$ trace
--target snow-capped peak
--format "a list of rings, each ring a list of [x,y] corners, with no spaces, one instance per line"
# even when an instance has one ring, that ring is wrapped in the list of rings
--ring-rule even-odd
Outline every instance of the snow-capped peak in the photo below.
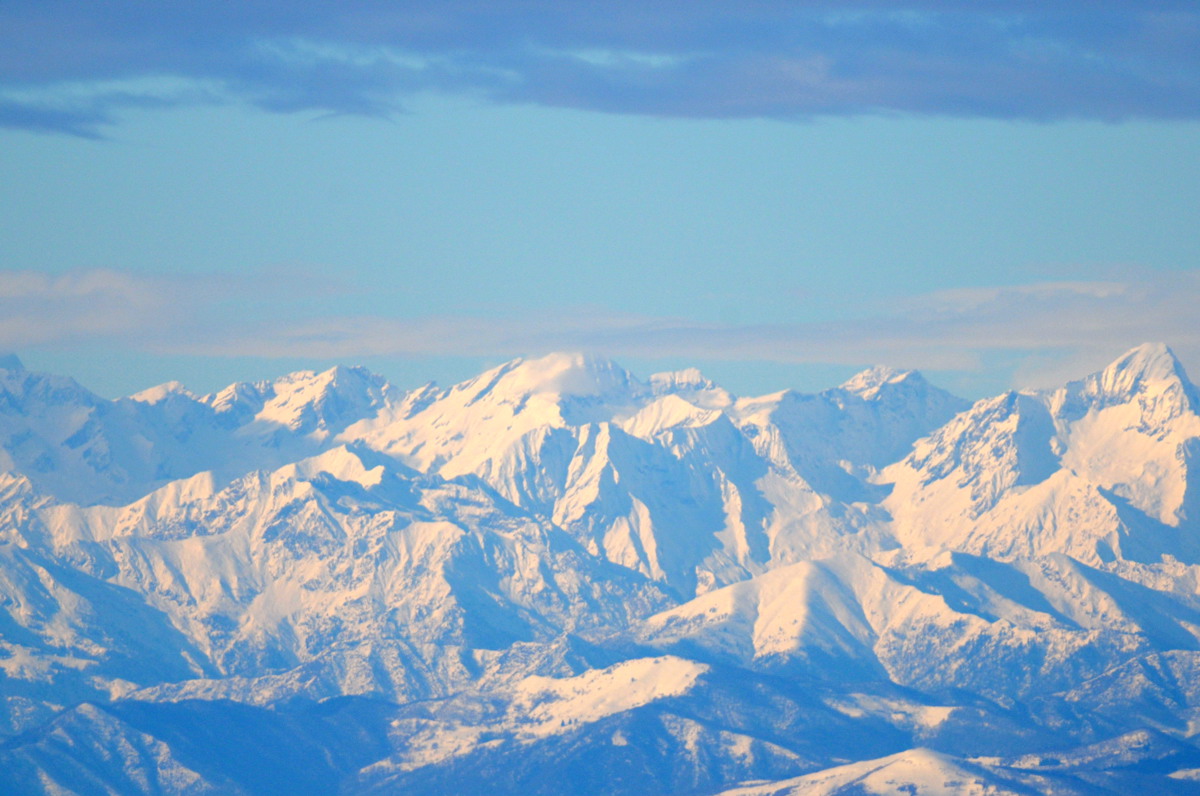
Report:
[[[248,413],[251,417],[260,409],[264,400],[270,393],[270,382],[236,382],[226,387],[217,393],[206,396],[200,400],[209,405],[218,413],[237,412]]]
[[[1129,396],[1137,392],[1145,385],[1164,382],[1188,382],[1182,365],[1168,346],[1161,343],[1145,343],[1128,351],[1102,371],[1085,379],[1096,394],[1112,397]]]
[[[791,392],[734,402],[693,369],[639,381],[605,360],[572,353],[512,362],[447,390],[429,386],[403,395],[363,369],[340,368],[239,385],[196,401],[172,383],[114,402],[91,395],[67,379],[0,368],[0,790],[144,792],[543,793],[601,793],[1080,792],[1193,792],[1199,779],[1200,639],[1200,401],[1167,348],[1143,345],[1103,372],[1052,393],[1010,392],[969,406],[910,372],[876,368],[815,396]]]
[[[698,368],[692,367],[674,371],[659,372],[651,375],[648,381],[657,393],[676,390],[714,389],[716,385],[704,376]]]
[[[841,385],[842,390],[859,395],[863,398],[868,400],[876,396],[883,387],[890,384],[895,385],[907,382],[918,384],[925,382],[923,378],[918,372],[909,370],[898,370],[884,366],[876,366],[860,372]]]
[[[346,446],[338,446],[313,457],[286,466],[277,472],[277,477],[301,480],[311,480],[321,474],[327,474],[340,481],[353,482],[365,487],[377,486],[381,481],[385,470],[380,464],[369,469],[360,456]]]
[[[130,400],[148,404],[156,404],[173,396],[178,395],[188,398],[194,399],[196,398],[180,381],[171,381],[143,390],[130,396]]]
[[[1180,362],[1166,345],[1159,343],[1147,343],[1131,349],[1103,370],[1071,383],[1053,393],[1050,402],[1052,409],[1070,418],[1082,417],[1088,412],[1127,404],[1136,406],[1140,415],[1139,424],[1161,424],[1177,417],[1194,416],[1200,404],[1200,396],[1189,380]]]
[[[732,405],[735,399],[729,392],[704,376],[699,369],[693,367],[679,370],[652,374],[647,381],[653,394],[659,396],[675,395],[686,400],[690,403],[705,409],[723,409]]]
[[[312,426],[316,430],[325,431],[337,426],[343,426],[374,414],[383,405],[389,386],[384,379],[361,367],[338,366],[322,372],[302,371],[288,375],[274,382],[273,395],[264,405],[257,417],[295,429]]]
[[[482,385],[478,395],[490,394],[496,396],[558,395],[565,397],[586,397],[604,395],[627,390],[636,385],[634,378],[625,370],[609,360],[589,354],[574,352],[557,352],[535,359],[518,359],[490,371],[474,381]]]

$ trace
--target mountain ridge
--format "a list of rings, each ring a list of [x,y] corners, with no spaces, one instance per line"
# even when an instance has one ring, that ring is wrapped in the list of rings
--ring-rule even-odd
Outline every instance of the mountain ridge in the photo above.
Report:
[[[128,793],[272,792],[247,764],[207,757],[206,725],[262,733],[310,751],[313,760],[280,777],[308,792],[562,792],[565,777],[579,793],[755,792],[911,786],[921,793],[953,779],[987,792],[1051,786],[1086,794],[1146,788],[1183,793],[1200,763],[1200,692],[1190,682],[1200,667],[1200,417],[1195,388],[1169,347],[1153,344],[1132,349],[1104,370],[1058,388],[964,402],[912,372],[873,367],[822,393],[735,397],[692,368],[638,379],[609,360],[575,353],[511,361],[457,385],[401,391],[360,367],[304,372],[197,396],[173,382],[109,402],[67,379],[30,373],[7,361],[0,377],[0,783],[14,794],[114,788]]]

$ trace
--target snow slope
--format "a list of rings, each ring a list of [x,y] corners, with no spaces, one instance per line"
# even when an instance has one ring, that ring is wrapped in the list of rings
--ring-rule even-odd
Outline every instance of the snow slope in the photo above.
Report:
[[[109,402],[65,378],[28,372],[12,357],[0,365],[0,783],[12,793],[393,793],[1019,793],[1190,792],[1200,768],[1200,397],[1169,348],[1150,343],[1060,390],[1009,393],[969,404],[911,373],[876,367],[819,394],[736,397],[691,369],[639,379],[610,361],[571,352],[504,364],[462,384],[403,392],[359,367],[300,373],[198,397],[174,382]]]

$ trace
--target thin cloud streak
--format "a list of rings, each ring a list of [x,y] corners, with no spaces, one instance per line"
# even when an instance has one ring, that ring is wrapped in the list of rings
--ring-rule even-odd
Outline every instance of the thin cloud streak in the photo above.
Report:
[[[93,269],[53,274],[30,270],[0,271],[0,350],[13,351],[34,348],[62,348],[95,344],[140,351],[168,350],[184,344],[187,340],[208,338],[229,323],[228,305],[267,295],[276,303],[305,298],[315,291],[327,295],[342,289],[319,278],[299,279],[282,280],[270,270],[249,276],[213,275],[154,275],[109,269]]]
[[[701,324],[692,321],[593,312],[501,319],[439,317],[409,320],[378,318],[332,318],[266,331],[252,339],[204,344],[196,353],[226,354],[249,345],[259,356],[475,355],[498,356],[579,347],[616,356],[669,357],[823,364],[867,364],[875,362],[937,370],[974,370],[991,354],[1033,352],[1076,353],[1102,357],[1147,340],[1162,340],[1189,354],[1200,354],[1200,328],[1195,321],[1195,307],[1200,305],[1200,273],[1179,273],[1139,282],[1062,282],[939,292],[911,299],[895,314],[818,323],[745,325]]]
[[[117,340],[171,323],[170,298],[173,288],[169,283],[159,283],[129,274],[107,270],[95,270],[52,275],[29,271],[0,272],[0,347],[10,350],[49,345],[68,345],[96,339]]]
[[[414,93],[429,90],[482,96],[493,101],[663,116],[804,118],[865,113],[901,113],[1032,119],[1197,118],[1200,114],[1200,10],[1188,2],[1052,4],[1007,0],[969,4],[936,0],[856,3],[853,12],[837,2],[682,3],[648,0],[598,5],[509,0],[505,2],[356,2],[322,5],[253,0],[234,4],[113,2],[7,3],[0,7],[0,124],[95,136],[136,97],[113,94],[87,99],[62,97],[61,86],[163,77],[207,88],[171,97],[168,104],[203,102],[214,84],[225,102],[246,102],[269,111],[391,115]]]
[[[316,317],[297,322],[282,316],[292,302],[305,296],[257,291],[266,313],[230,312],[229,302],[247,294],[246,284],[222,280],[220,288],[199,289],[201,280],[153,278],[106,270],[54,276],[14,271],[0,276],[0,348],[67,347],[87,341],[163,355],[359,360],[368,357],[486,356],[505,357],[576,348],[621,357],[848,365],[882,364],[939,371],[978,372],[1000,357],[1014,362],[1019,386],[1042,386],[1059,380],[1080,362],[1102,364],[1124,349],[1148,340],[1168,342],[1185,361],[1200,361],[1200,330],[1194,310],[1200,303],[1200,272],[1175,272],[1147,279],[1036,283],[1004,287],[945,290],[909,299],[891,313],[816,323],[737,325],[616,313],[593,308],[526,314],[519,317]]]

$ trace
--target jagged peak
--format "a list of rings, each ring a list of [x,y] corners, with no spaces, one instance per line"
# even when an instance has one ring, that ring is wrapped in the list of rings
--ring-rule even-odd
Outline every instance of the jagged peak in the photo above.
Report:
[[[287,387],[312,385],[336,387],[355,383],[360,384],[365,383],[376,384],[384,382],[382,377],[361,366],[347,366],[338,364],[324,371],[303,370],[291,373],[277,379],[273,383],[277,391]]]
[[[954,419],[941,428],[935,431],[935,435],[957,435],[963,433],[974,433],[990,424],[1002,419],[1014,416],[1021,417],[1030,415],[1044,410],[1045,405],[1038,395],[1014,390],[1008,390],[997,395],[982,398],[972,403]]]
[[[0,355],[0,370],[12,372],[25,372],[25,366],[17,355],[13,353]]]
[[[389,387],[387,380],[364,367],[338,365],[323,371],[299,371],[277,379],[269,385],[269,391],[274,394],[274,400],[289,403],[314,403],[331,394],[347,397],[354,395],[366,395],[373,398],[383,394]]]
[[[577,397],[602,395],[638,386],[632,375],[611,360],[591,354],[578,352],[557,352],[533,359],[518,358],[491,370],[462,386],[466,388],[478,388],[476,395],[519,396],[546,394]]]
[[[290,373],[273,380],[232,383],[218,392],[198,399],[223,416],[239,418],[239,422],[255,418],[296,428],[313,422],[321,429],[328,424],[341,425],[371,415],[392,398],[393,389],[386,379],[364,367],[339,365],[323,371],[303,370]]]
[[[339,365],[322,372],[293,374],[274,383],[274,396],[264,406],[262,416],[294,425],[309,411],[315,412],[314,418],[321,424],[334,421],[335,416],[351,420],[350,415],[367,411],[385,402],[389,387],[385,379],[361,367],[348,367]]]
[[[1087,406],[1103,407],[1125,403],[1150,393],[1174,393],[1185,406],[1195,407],[1200,404],[1196,389],[1190,382],[1182,365],[1168,346],[1161,343],[1145,343],[1127,351],[1105,368],[1056,391],[1055,404],[1070,411],[1084,411]]]
[[[709,389],[716,389],[716,384],[704,376],[698,368],[690,367],[678,370],[660,372],[651,375],[648,380],[651,386],[657,391],[686,389],[690,390]]]
[[[365,487],[376,486],[382,481],[385,468],[380,463],[369,468],[359,453],[348,446],[343,445],[332,448],[317,455],[285,466],[276,471],[275,476],[282,479],[312,480],[322,474],[327,474],[340,481],[357,483]]]
[[[180,396],[191,399],[196,399],[195,395],[188,390],[180,381],[172,380],[156,386],[145,389],[130,396],[130,400],[148,404],[156,404],[168,399],[173,396]]]
[[[271,393],[271,383],[266,381],[259,382],[236,382],[229,385],[218,392],[202,397],[201,401],[210,405],[218,412],[230,411],[235,407],[257,402],[261,404],[265,397]]]
[[[699,427],[707,425],[723,416],[720,410],[707,408],[696,405],[673,393],[669,393],[657,398],[620,424],[622,429],[633,436],[649,439],[659,432],[672,427]]]
[[[1165,343],[1144,343],[1126,352],[1102,371],[1088,378],[1095,380],[1105,393],[1121,392],[1126,393],[1136,389],[1139,384],[1166,381],[1188,381],[1182,365],[1171,349]]]
[[[70,377],[51,373],[27,370],[15,355],[0,358],[0,362],[6,361],[10,367],[0,366],[0,394],[15,395],[38,398],[57,404],[65,402],[78,402],[88,405],[96,405],[107,402]]]
[[[925,380],[919,372],[911,370],[899,370],[886,366],[876,366],[857,373],[841,385],[840,389],[857,394],[868,399],[878,394],[879,390],[885,386],[891,384],[909,383],[915,385],[924,384]]]

